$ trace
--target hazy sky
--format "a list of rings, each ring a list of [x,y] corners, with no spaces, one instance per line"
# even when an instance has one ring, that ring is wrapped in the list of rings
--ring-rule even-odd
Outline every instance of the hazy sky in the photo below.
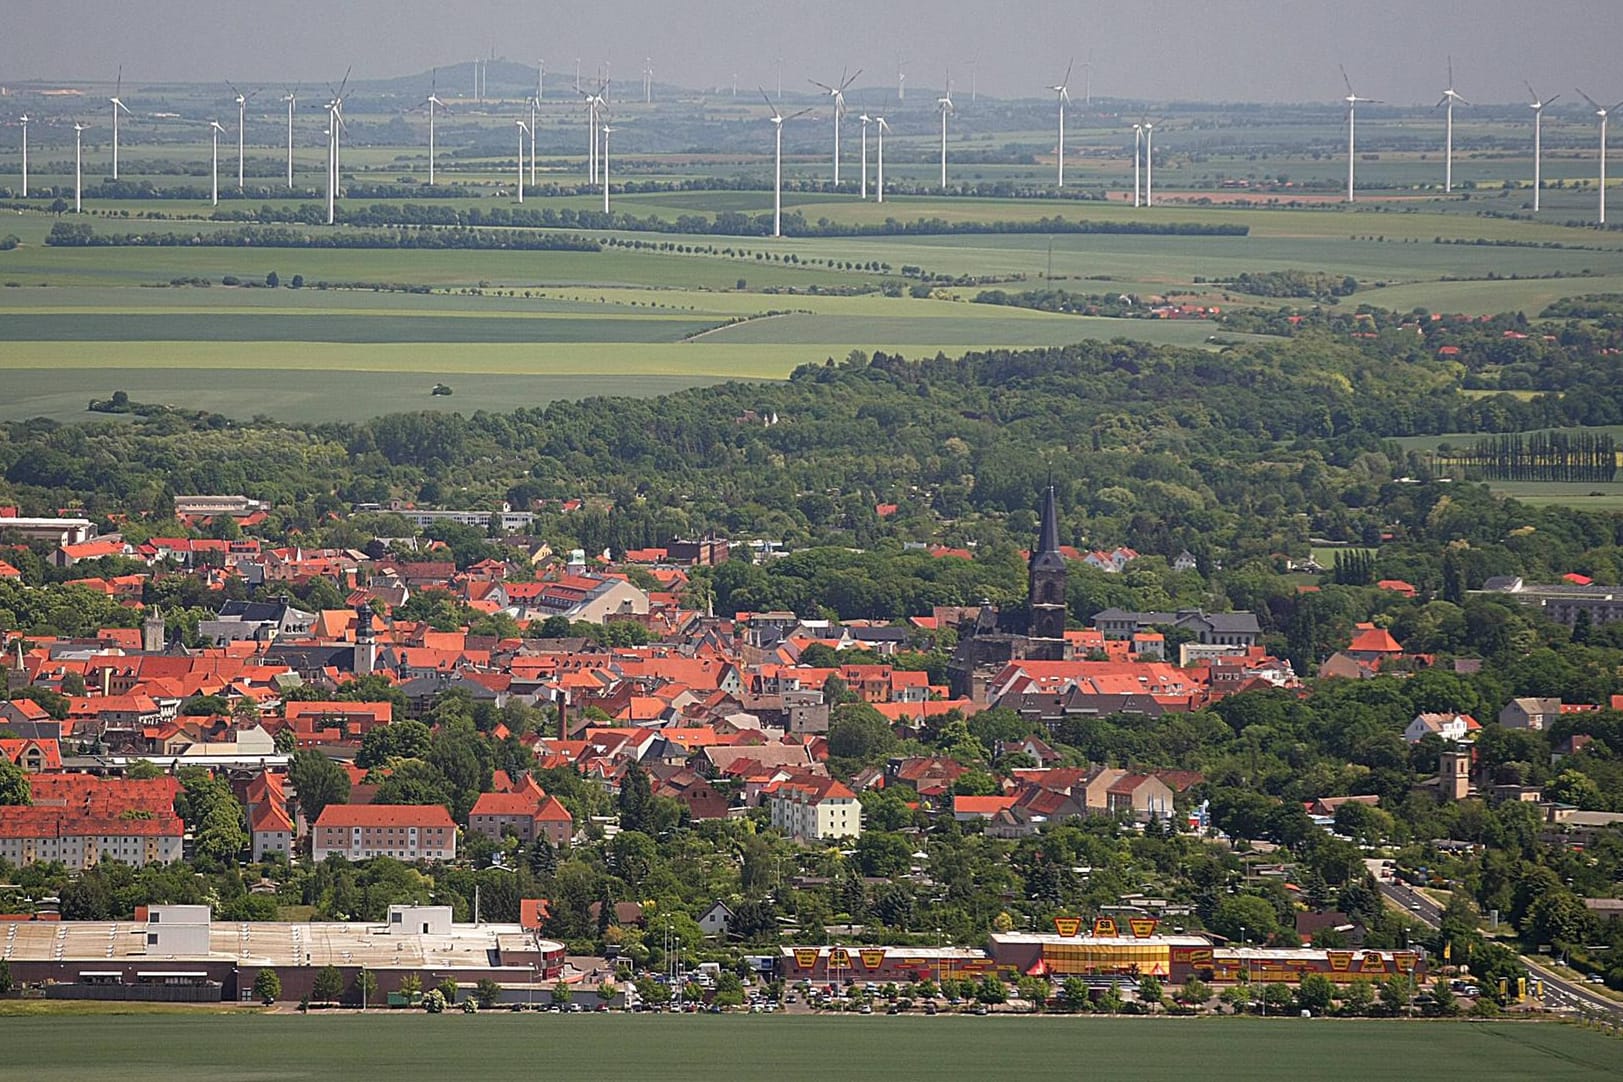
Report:
[[[575,0],[571,3],[433,0],[0,0],[0,81],[110,79],[122,62],[127,84],[162,80],[320,83],[337,79],[351,63],[357,78],[396,76],[491,54],[528,63],[545,56],[549,71],[572,72],[577,55],[590,72],[608,57],[615,80],[637,80],[644,56],[652,56],[657,79],[700,88],[724,84],[738,71],[741,83],[773,85],[776,55],[783,55],[785,88],[805,89],[807,76],[830,80],[845,66],[867,69],[861,84],[895,86],[898,58],[905,60],[910,86],[938,87],[949,64],[959,93],[967,91],[971,58],[976,58],[980,90],[1004,96],[1032,96],[1062,76],[1069,57],[1094,57],[1094,94],[1160,100],[1331,100],[1344,93],[1336,65],[1345,62],[1360,93],[1403,104],[1435,101],[1446,80],[1446,56],[1454,54],[1458,90],[1484,103],[1522,98],[1524,78],[1548,96],[1582,87],[1608,103],[1623,98],[1623,0],[1073,0],[794,0]]]

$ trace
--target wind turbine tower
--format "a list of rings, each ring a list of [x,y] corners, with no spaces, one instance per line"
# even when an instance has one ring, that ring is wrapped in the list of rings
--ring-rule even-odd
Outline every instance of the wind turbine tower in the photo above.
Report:
[[[1449,82],[1437,106],[1446,108],[1445,175],[1445,193],[1452,193],[1452,173],[1454,108],[1456,103],[1469,106],[1471,103],[1458,94],[1453,85],[1452,57],[1448,59]]]
[[[1145,207],[1153,207],[1153,136],[1154,122],[1146,120],[1144,124],[1144,153]]]
[[[119,121],[119,112],[131,113],[121,98],[122,70],[120,66],[115,87],[115,95],[108,99],[112,106],[112,130],[113,134],[112,149],[112,179],[116,181],[119,177],[120,140],[119,135],[120,128]]]
[[[229,83],[228,87],[234,92],[239,114],[238,137],[238,187],[241,191],[245,185],[245,175],[244,164],[245,110],[247,102],[257,95],[258,90],[246,95]]]
[[[864,113],[859,118],[861,125],[861,180],[860,197],[865,201],[868,197],[868,128],[873,119]]]
[[[517,200],[520,205],[524,203],[525,168],[525,137],[531,129],[520,118],[516,123],[518,131],[517,176]]]
[[[837,189],[841,178],[841,159],[840,126],[842,118],[846,111],[844,93],[862,73],[860,69],[857,73],[842,78],[841,82],[833,86],[810,80],[813,85],[819,87],[833,99],[834,129],[833,179]]]
[[[937,102],[941,115],[940,181],[941,187],[944,191],[948,185],[947,156],[948,122],[950,116],[954,115],[955,111],[953,104],[948,94],[944,94]]]
[[[1142,207],[1142,180],[1141,171],[1143,156],[1143,148],[1144,124],[1140,122],[1133,125],[1133,129],[1135,137],[1134,156],[1134,208]]]
[[[1558,100],[1561,95],[1556,95],[1546,100],[1541,98],[1529,84],[1525,84],[1532,98],[1530,104],[1535,116],[1534,139],[1534,171],[1533,194],[1533,213],[1538,213],[1540,209],[1542,182],[1542,115],[1544,108]]]
[[[884,135],[889,126],[883,115],[874,118],[878,131],[877,164],[876,188],[877,196],[877,202],[881,204],[884,202]]]
[[[1603,227],[1606,223],[1607,183],[1607,135],[1609,114],[1623,108],[1623,101],[1609,108],[1603,107],[1580,89],[1579,94],[1593,107],[1600,123],[1599,164],[1599,213],[1598,221]]]
[[[1343,66],[1342,71],[1347,91],[1345,99],[1348,106],[1348,167],[1347,200],[1349,204],[1355,201],[1356,149],[1356,106],[1361,103],[1371,104],[1378,103],[1378,99],[1371,99],[1358,96],[1355,92]]]
[[[436,182],[436,113],[439,108],[445,108],[444,102],[437,97],[437,71],[431,86],[431,93],[425,100],[429,114],[429,183],[432,188]]]
[[[609,136],[615,129],[607,121],[602,128],[603,144],[602,152],[603,156],[603,186],[604,212],[606,216],[611,213],[610,198],[610,143]]]
[[[1058,126],[1057,161],[1057,186],[1063,189],[1065,181],[1065,111],[1068,100],[1068,85],[1074,63],[1068,66],[1065,77],[1061,83],[1050,88],[1057,95],[1059,121]]]
[[[28,166],[28,126],[30,122],[30,117],[24,113],[20,118],[22,134],[21,185],[21,197],[26,199],[28,195],[28,183],[29,179]]]
[[[76,138],[75,161],[75,214],[82,213],[82,133],[87,127],[76,120],[73,126]]]
[[[218,143],[220,134],[226,130],[217,120],[210,120],[212,150],[211,165],[211,205],[218,206],[219,197],[218,192]]]
[[[774,213],[773,238],[782,238],[782,144],[783,126],[787,120],[794,119],[807,114],[811,110],[803,110],[789,117],[782,115],[778,108],[766,94],[763,87],[761,92],[771,111],[771,121],[774,125],[775,133]]]
[[[287,104],[288,110],[287,137],[287,181],[290,191],[294,185],[294,117],[296,106],[296,89],[287,93],[282,100]]]

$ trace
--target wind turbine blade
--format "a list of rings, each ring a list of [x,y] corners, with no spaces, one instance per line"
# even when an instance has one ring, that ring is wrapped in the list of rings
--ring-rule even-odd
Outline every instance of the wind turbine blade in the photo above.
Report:
[[[845,80],[841,86],[841,90],[849,89],[852,84],[860,77],[864,69],[859,69]]]
[[[1580,88],[1578,88],[1576,92],[1587,102],[1597,110],[1601,110],[1601,105]]]
[[[338,90],[337,98],[341,99],[343,92],[347,87],[347,83],[352,71],[352,65],[345,69],[347,70]]]
[[[1074,58],[1072,58],[1068,64],[1067,70],[1064,78],[1060,86],[1068,88],[1069,81],[1074,68]]]
[[[1451,91],[1454,85],[1454,75],[1451,55],[1447,59],[1448,73],[1448,86]]]
[[[1561,95],[1558,94],[1553,96],[1549,99],[1543,102],[1543,105],[1547,107],[1560,99]]]
[[[1435,107],[1440,108],[1445,106],[1449,103],[1450,97],[1445,94],[1439,101]]]
[[[772,101],[763,88],[758,88],[764,101],[769,107],[774,117],[780,116],[777,107]]]
[[[1349,96],[1357,97],[1346,71],[1344,65],[1339,65]]]
[[[786,121],[795,119],[812,114],[814,110],[810,108],[802,110],[787,117],[783,118]]]
[[[1542,102],[1542,100],[1535,89],[1534,89],[1529,82],[1524,81],[1524,85],[1527,89],[1535,105]]]
[[[830,94],[835,93],[835,89],[831,86],[827,84],[824,84],[816,80],[808,79],[809,82]]]

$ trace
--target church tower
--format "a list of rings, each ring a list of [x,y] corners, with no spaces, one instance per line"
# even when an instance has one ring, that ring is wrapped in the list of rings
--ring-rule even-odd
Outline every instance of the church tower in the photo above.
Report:
[[[167,642],[165,620],[160,610],[155,607],[149,610],[143,621],[142,628],[142,651],[151,654],[163,653]]]
[[[379,651],[375,636],[373,611],[367,603],[356,606],[356,628],[352,670],[355,676],[369,675],[376,671]]]
[[[1029,565],[1029,634],[1031,638],[1056,640],[1065,638],[1067,575],[1065,559],[1059,548],[1059,534],[1055,490],[1050,484],[1045,496],[1038,544],[1032,553]]]

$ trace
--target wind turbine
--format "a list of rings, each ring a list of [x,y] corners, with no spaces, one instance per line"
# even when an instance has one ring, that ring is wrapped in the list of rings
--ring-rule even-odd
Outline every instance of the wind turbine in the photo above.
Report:
[[[227,84],[235,95],[235,99],[239,112],[238,139],[238,184],[239,190],[243,189],[245,181],[244,157],[245,110],[247,102],[257,95],[257,90],[245,95],[233,85],[228,82]]]
[[[536,100],[539,102],[544,101],[544,87],[545,65],[544,58],[538,58],[538,76]]]
[[[873,119],[864,113],[859,118],[861,126],[861,199],[866,200],[868,196],[868,128]]]
[[[293,155],[294,141],[294,116],[297,98],[297,87],[284,95],[282,99],[288,107],[287,147],[288,151],[287,164],[287,176],[288,186],[291,191],[294,185],[294,159]]]
[[[610,174],[609,170],[610,156],[610,146],[609,135],[616,129],[607,123],[607,119],[602,129],[603,143],[602,151],[603,157],[603,187],[604,209],[605,216],[610,214]]]
[[[1538,213],[1540,209],[1542,181],[1542,113],[1544,108],[1559,99],[1560,95],[1556,95],[1547,100],[1541,98],[1530,84],[1525,84],[1533,99],[1530,106],[1535,115],[1534,154],[1534,180],[1533,213]]]
[[[115,95],[108,99],[112,106],[112,129],[113,135],[112,146],[113,150],[112,159],[112,179],[116,181],[119,177],[119,151],[120,147],[119,130],[119,112],[131,113],[121,99],[122,67],[120,66],[115,87]]]
[[[445,103],[437,97],[437,68],[431,86],[431,93],[423,103],[428,107],[429,117],[429,183],[432,188],[436,182],[436,111],[440,108],[446,108]]]
[[[862,73],[860,68],[858,72],[842,79],[839,84],[832,86],[813,80],[808,80],[821,89],[833,99],[834,133],[833,177],[836,188],[840,185],[840,167],[841,163],[840,152],[840,122],[846,111],[844,93]]]
[[[812,110],[802,110],[788,117],[783,116],[762,87],[761,92],[772,113],[770,118],[775,130],[775,165],[773,238],[781,238],[782,210],[782,144],[783,126],[786,121],[806,115]]]
[[[211,166],[211,205],[218,207],[218,142],[220,134],[226,130],[217,120],[210,120],[212,149]]]
[[[1141,185],[1141,169],[1143,157],[1142,149],[1145,127],[1142,121],[1133,125],[1133,129],[1135,137],[1134,160],[1134,208],[1142,206]]]
[[[944,191],[947,187],[948,182],[947,165],[947,151],[948,123],[949,117],[956,113],[948,91],[936,102],[941,114],[941,140],[940,163],[941,186]]]
[[[1064,177],[1065,167],[1065,108],[1069,100],[1068,85],[1074,64],[1074,60],[1068,66],[1064,81],[1050,88],[1057,96],[1059,119],[1058,123],[1057,166],[1058,173],[1057,186],[1063,188],[1065,181]]]
[[[1456,102],[1467,106],[1471,104],[1453,89],[1453,80],[1452,57],[1448,58],[1449,84],[1438,103],[1438,107],[1446,107],[1445,179],[1445,193],[1451,193],[1452,188],[1453,120],[1454,109]]]
[[[645,57],[645,65],[643,74],[644,78],[644,88],[645,104],[651,104],[652,100],[652,90],[653,70],[651,66],[651,57]]]
[[[1344,67],[1341,68],[1347,90],[1345,100],[1348,106],[1348,172],[1347,203],[1355,202],[1356,138],[1356,105],[1362,103],[1371,104],[1380,102],[1376,99],[1363,98],[1356,94]]]
[[[536,136],[538,113],[540,102],[538,98],[532,98],[530,102],[531,110],[531,117],[529,130],[530,138],[530,183],[534,187],[537,177],[537,159]]]
[[[336,191],[341,174],[340,163],[341,132],[345,126],[341,111],[344,92],[350,73],[347,69],[343,82],[333,93],[333,97],[327,106],[330,120],[328,133],[329,143],[328,181],[328,225],[335,224],[336,212]]]
[[[525,137],[531,130],[521,118],[515,121],[518,131],[517,178],[517,201],[521,206],[524,201],[524,157]]]
[[[890,127],[883,116],[876,116],[874,120],[877,126],[878,132],[877,165],[877,202],[882,204],[884,200],[884,133]]]
[[[1146,120],[1143,125],[1144,133],[1145,207],[1153,207],[1153,139],[1154,121]]]
[[[589,160],[589,183],[595,183],[598,178],[598,155],[599,107],[606,105],[601,86],[598,92],[585,94],[584,98],[589,114],[590,141]]]
[[[75,214],[82,213],[82,132],[88,127],[76,120],[73,126],[76,138],[75,163]]]
[[[898,75],[898,102],[905,101],[905,62],[899,55],[897,59]]]
[[[1607,131],[1609,114],[1623,108],[1623,101],[1609,109],[1601,106],[1592,98],[1580,89],[1578,93],[1593,107],[1600,121],[1600,138],[1599,161],[1600,173],[1599,196],[1599,225],[1606,225],[1607,145]]]
[[[971,74],[971,101],[974,105],[978,100],[978,55],[971,58],[969,62],[969,67]]]
[[[30,118],[26,113],[19,117],[22,131],[21,190],[21,197],[25,199],[28,197],[28,126],[30,122]]]
[[[1085,105],[1091,107],[1091,77],[1093,69],[1092,53],[1091,50],[1088,57],[1084,62],[1083,66],[1084,80],[1084,101]]]

